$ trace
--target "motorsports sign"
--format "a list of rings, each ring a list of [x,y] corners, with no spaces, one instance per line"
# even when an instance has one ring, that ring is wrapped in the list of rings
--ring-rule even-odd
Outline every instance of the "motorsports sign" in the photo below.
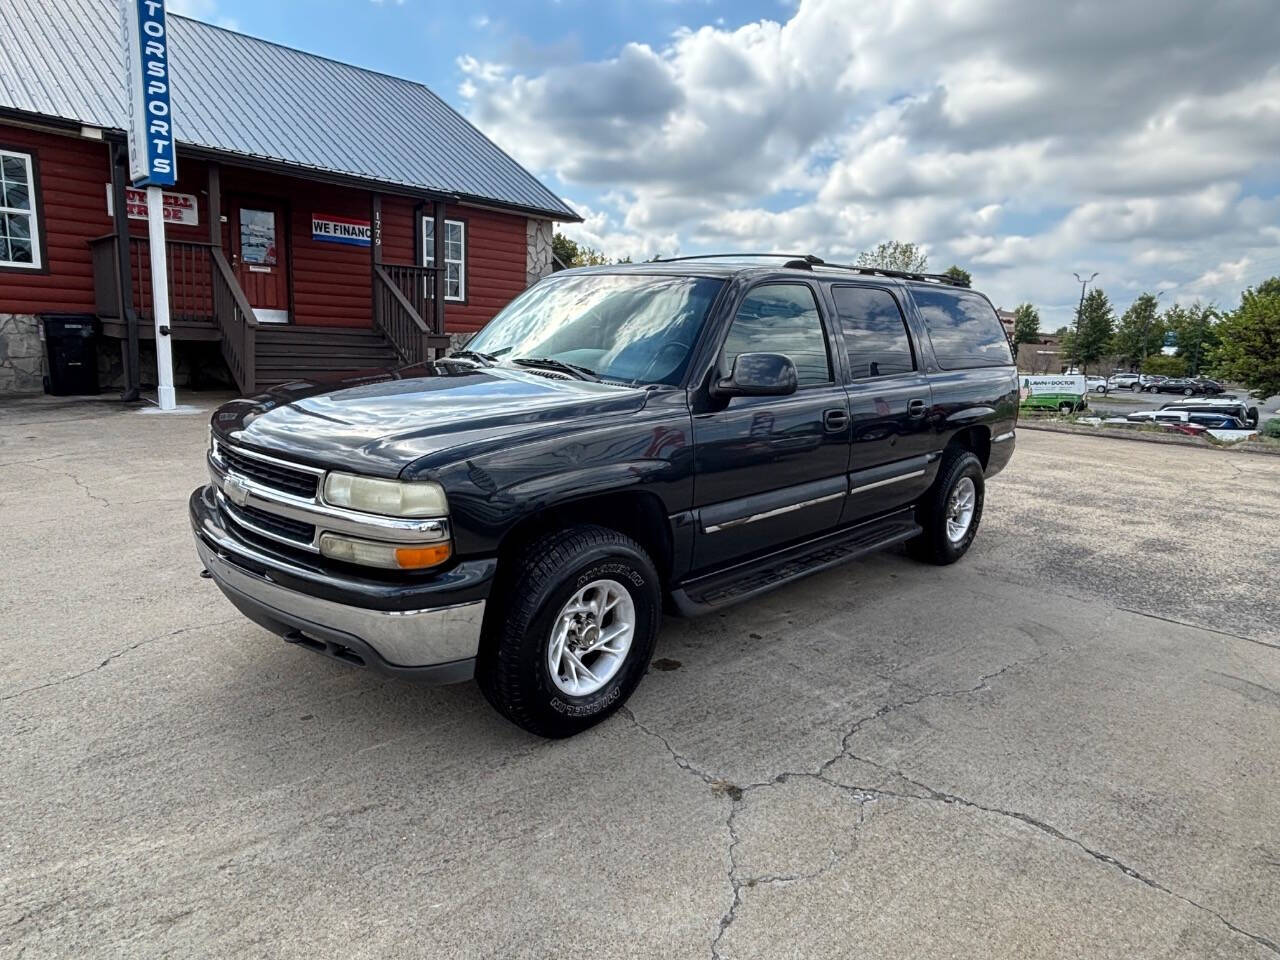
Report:
[[[1059,410],[1066,409],[1075,410],[1085,406],[1085,397],[1087,393],[1087,379],[1081,375],[1040,375],[1036,376],[1019,374],[1020,404],[1025,409],[1048,409]]]

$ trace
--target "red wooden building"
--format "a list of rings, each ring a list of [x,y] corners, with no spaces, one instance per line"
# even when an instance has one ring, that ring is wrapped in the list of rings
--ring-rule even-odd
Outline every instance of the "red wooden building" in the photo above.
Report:
[[[181,373],[184,344],[220,354],[240,390],[248,392],[301,376],[426,359],[448,344],[450,335],[476,331],[527,285],[550,271],[553,222],[580,219],[561,200],[426,88],[170,14],[169,31],[179,181],[165,196],[172,331]],[[18,0],[0,6],[0,35],[38,37],[42,42],[20,49],[0,42],[0,78],[29,81],[0,84],[0,393],[41,389],[40,316],[57,313],[91,314],[100,319],[104,369],[119,369],[126,383],[152,379],[145,341],[153,336],[146,228],[140,196],[126,186],[126,91],[116,4],[66,0]],[[132,369],[130,341],[143,340],[143,370]]]

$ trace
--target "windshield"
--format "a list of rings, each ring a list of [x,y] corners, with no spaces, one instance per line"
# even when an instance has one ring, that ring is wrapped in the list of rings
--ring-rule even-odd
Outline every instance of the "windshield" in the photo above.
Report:
[[[510,304],[466,346],[466,350],[505,362],[527,359],[550,360],[583,368],[602,378],[634,384],[679,384],[711,304],[723,284],[721,280],[708,278],[652,276],[633,274],[595,274],[550,279],[533,286]]]

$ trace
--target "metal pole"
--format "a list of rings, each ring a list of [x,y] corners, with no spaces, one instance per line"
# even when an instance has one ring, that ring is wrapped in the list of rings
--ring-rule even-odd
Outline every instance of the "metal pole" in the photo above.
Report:
[[[163,213],[163,195],[160,186],[148,186],[146,190],[148,215],[148,226],[157,366],[157,388],[159,409],[166,411],[176,409],[176,400],[173,378],[169,310],[169,297],[167,277],[167,262]]]
[[[1073,351],[1072,366],[1079,366],[1079,336],[1086,286],[1099,274],[1095,271],[1088,279],[1083,278],[1077,273],[1072,274],[1081,284],[1081,293],[1075,325],[1075,336],[1073,339]]]

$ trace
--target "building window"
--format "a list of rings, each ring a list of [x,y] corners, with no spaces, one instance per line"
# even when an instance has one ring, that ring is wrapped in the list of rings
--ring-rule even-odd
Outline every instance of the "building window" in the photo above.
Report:
[[[0,266],[33,269],[41,268],[32,158],[29,154],[0,150]]]
[[[466,299],[465,246],[465,222],[445,219],[444,256],[446,276],[445,287],[447,301],[462,301]],[[423,217],[423,264],[428,267],[434,267],[435,218]]]

